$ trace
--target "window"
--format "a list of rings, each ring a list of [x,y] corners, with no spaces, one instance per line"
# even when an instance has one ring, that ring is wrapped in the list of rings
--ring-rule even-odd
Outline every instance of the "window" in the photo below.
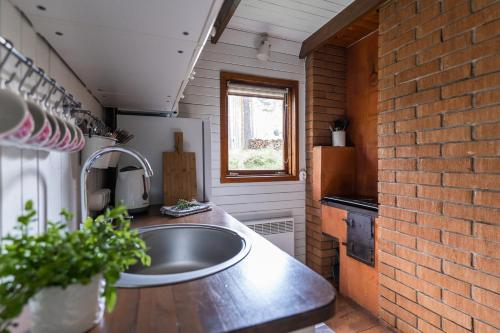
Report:
[[[294,81],[225,72],[221,72],[221,182],[250,182],[292,180],[298,180],[298,149],[297,122],[298,94],[298,82]]]

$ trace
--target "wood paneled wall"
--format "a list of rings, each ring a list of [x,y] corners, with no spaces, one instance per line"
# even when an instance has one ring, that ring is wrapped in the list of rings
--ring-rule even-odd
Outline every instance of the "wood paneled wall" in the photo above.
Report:
[[[346,77],[347,107],[346,113],[351,125],[347,128],[348,144],[354,146],[356,151],[356,194],[375,198],[377,194],[377,171],[378,167],[377,160],[377,106],[378,90],[377,86],[378,40],[378,34],[376,31],[347,48],[347,73]]]
[[[328,126],[339,116],[344,115],[346,104],[345,82],[346,64],[346,53],[344,48],[327,45],[309,55],[306,60],[306,76],[307,80],[306,87],[306,162],[308,175],[306,186],[306,220],[307,254],[306,259],[308,266],[326,277],[332,277],[332,265],[335,256],[337,244],[328,237],[321,234],[321,209],[319,201],[313,199],[313,147],[321,145],[331,145],[331,134]]]
[[[0,235],[5,235],[15,223],[17,218],[22,212],[23,203],[30,198],[39,212],[37,230],[43,230],[47,219],[58,220],[61,208],[66,208],[72,211],[77,212],[79,161],[79,154],[47,152],[9,147],[0,147]],[[71,72],[64,63],[36,33],[30,25],[20,14],[8,0],[0,0],[0,32],[2,36],[12,41],[16,47],[27,56],[33,59],[35,63],[44,69],[78,99],[83,102],[83,107],[92,111],[99,116],[103,115],[101,105],[88,93],[86,89]],[[10,61],[7,65],[7,70],[13,70],[14,61]]]

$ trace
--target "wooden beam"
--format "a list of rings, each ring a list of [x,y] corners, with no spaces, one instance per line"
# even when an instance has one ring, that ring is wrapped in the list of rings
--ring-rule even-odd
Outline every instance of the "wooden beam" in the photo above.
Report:
[[[219,12],[214,24],[216,31],[215,35],[211,39],[211,43],[216,44],[236,10],[241,0],[225,0]]]
[[[327,43],[332,37],[344,28],[348,26],[362,16],[378,7],[387,0],[356,0],[338,14],[304,41],[302,44],[299,56],[300,58],[304,58],[311,52]]]

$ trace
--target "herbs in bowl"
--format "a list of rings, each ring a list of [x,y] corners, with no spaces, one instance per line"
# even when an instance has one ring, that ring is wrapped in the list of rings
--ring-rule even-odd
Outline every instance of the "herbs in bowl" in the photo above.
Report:
[[[179,199],[175,205],[171,206],[163,206],[160,210],[162,214],[167,215],[174,217],[180,217],[194,214],[207,211],[211,209],[210,205],[199,202],[195,200],[190,201],[183,199]]]
[[[0,253],[0,333],[8,332],[13,321],[22,311],[24,306],[29,302],[33,327],[32,332],[62,331],[67,332],[86,331],[102,318],[104,301],[108,311],[112,311],[116,302],[116,291],[114,284],[128,267],[140,261],[144,265],[150,265],[150,258],[146,252],[146,246],[136,230],[131,230],[126,207],[122,206],[108,211],[94,219],[88,217],[80,230],[70,231],[67,227],[74,215],[63,209],[60,222],[48,222],[46,232],[39,234],[30,233],[30,225],[35,222],[36,214],[32,202],[28,201],[25,206],[25,214],[19,217],[13,232],[3,238]]]

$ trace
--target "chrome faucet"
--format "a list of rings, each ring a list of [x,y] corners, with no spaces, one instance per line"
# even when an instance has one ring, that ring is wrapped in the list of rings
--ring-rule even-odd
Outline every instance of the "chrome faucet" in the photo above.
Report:
[[[88,158],[84,163],[81,170],[80,177],[80,187],[81,219],[80,223],[84,223],[84,222],[88,215],[88,209],[87,196],[86,183],[88,174],[96,160],[102,156],[109,153],[114,152],[118,152],[127,154],[135,158],[140,164],[144,170],[145,177],[149,178],[153,176],[153,171],[148,161],[142,154],[135,150],[131,148],[127,148],[122,146],[108,146],[100,149],[96,151],[91,155]]]

